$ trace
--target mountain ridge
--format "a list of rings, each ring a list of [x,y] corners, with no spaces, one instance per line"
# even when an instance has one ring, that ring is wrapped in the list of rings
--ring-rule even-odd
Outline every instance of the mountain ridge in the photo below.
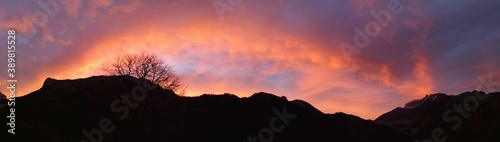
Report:
[[[7,99],[7,96],[5,95],[1,92],[0,93],[0,100]]]
[[[288,101],[284,95],[280,97],[264,92],[259,92],[247,97],[239,97],[231,93],[219,94],[206,94],[196,97],[184,97],[176,95],[172,90],[164,89],[149,81],[128,76],[93,76],[93,77],[68,80],[60,80],[47,78],[41,88],[27,95],[16,98],[16,122],[17,128],[16,140],[22,140],[26,141],[34,139],[45,141],[75,141],[97,139],[104,141],[249,141],[265,139],[275,141],[358,141],[362,142],[373,141],[409,141],[429,137],[433,129],[442,127],[451,141],[474,141],[478,136],[480,141],[493,141],[500,140],[495,134],[500,134],[500,125],[495,120],[500,119],[500,92],[486,94],[479,91],[465,92],[456,96],[451,96],[441,93],[432,94],[419,99],[410,101],[403,107],[398,107],[388,112],[383,114],[373,121],[364,119],[357,116],[340,112],[332,114],[325,114],[304,100],[296,100]],[[476,112],[471,112],[470,119],[464,119],[463,124],[459,130],[451,130],[452,125],[442,120],[443,112],[470,96],[489,97],[486,101],[482,101]],[[105,133],[98,128],[104,118],[109,119],[116,128],[113,132]],[[0,108],[0,115],[8,115],[9,110],[5,108]],[[4,105],[7,100],[0,100],[0,105]],[[8,129],[6,125],[1,125],[0,129]],[[478,134],[482,130],[488,130],[483,134]],[[101,136],[92,132],[101,132]],[[123,111],[126,107],[127,113]]]
[[[282,97],[263,92],[256,93],[249,97],[240,98],[231,94],[213,95],[207,94],[196,97],[184,97],[176,95],[172,90],[164,89],[147,81],[128,76],[97,76],[87,78],[68,80],[57,80],[48,77],[41,88],[27,95],[16,99],[17,108],[16,114],[17,130],[16,139],[23,140],[37,139],[44,141],[72,141],[89,140],[93,138],[105,141],[253,141],[251,139],[281,141],[330,141],[334,140],[347,141],[409,141],[408,137],[388,127],[345,113],[325,114],[315,108],[307,102],[298,100],[290,101]],[[111,133],[105,133],[99,130],[99,125],[105,117],[117,128]],[[0,115],[7,115],[8,109],[0,109]],[[0,128],[7,129],[4,124]],[[125,109],[129,111],[114,111]],[[101,132],[102,136],[95,134]]]
[[[447,95],[442,93],[438,93],[425,96],[424,98],[411,101],[403,107],[398,107],[388,112],[383,114],[374,120],[377,124],[388,126],[416,139],[425,138],[429,138],[434,130],[443,130],[450,141],[500,141],[500,123],[493,120],[500,120],[500,92],[487,93],[480,91],[470,91],[455,95]]]

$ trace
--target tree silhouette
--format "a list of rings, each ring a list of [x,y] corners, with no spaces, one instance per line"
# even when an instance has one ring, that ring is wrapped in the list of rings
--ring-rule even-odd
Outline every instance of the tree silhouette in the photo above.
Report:
[[[159,84],[162,88],[166,89],[170,89],[176,92],[177,94],[182,95],[185,93],[185,88],[181,81],[180,77],[175,74],[172,67],[159,58],[157,55],[148,53],[142,53],[140,54],[126,54],[117,56],[114,60],[102,68],[108,75],[128,75],[142,79],[146,79],[151,81],[154,83]]]

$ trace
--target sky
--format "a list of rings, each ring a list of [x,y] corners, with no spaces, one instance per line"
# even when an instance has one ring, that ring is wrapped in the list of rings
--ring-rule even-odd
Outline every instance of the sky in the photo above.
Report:
[[[100,68],[118,55],[129,53],[154,53],[171,65],[187,86],[187,96],[195,96],[207,93],[233,93],[240,97],[247,97],[257,92],[267,92],[286,97],[290,100],[299,99],[307,101],[325,113],[345,112],[367,119],[373,119],[412,100],[422,98],[429,94],[438,93],[457,94],[477,88],[477,77],[490,75],[495,80],[500,78],[500,0],[471,1],[467,0],[438,0],[428,1],[406,0],[166,0],[162,1],[150,0],[137,1],[133,0],[37,0],[0,0],[0,44],[7,45],[7,30],[16,29],[16,73],[18,96],[25,95],[40,88],[46,78],[65,79],[75,79],[105,74]],[[7,71],[7,48],[0,50],[0,70]],[[0,92],[7,94],[7,81],[0,81]],[[5,71],[0,80],[8,80]]]

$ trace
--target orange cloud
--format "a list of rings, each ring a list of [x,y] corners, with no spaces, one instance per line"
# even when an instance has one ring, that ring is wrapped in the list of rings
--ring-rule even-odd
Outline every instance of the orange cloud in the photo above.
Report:
[[[71,0],[73,1],[68,1],[64,7],[66,11],[66,14],[71,17],[74,18],[76,18],[78,15],[82,6],[81,5],[82,1],[80,0]]]
[[[199,95],[203,93],[234,93],[241,96],[248,96],[256,92],[265,91],[279,95],[287,95],[291,98],[307,100],[316,97],[319,93],[327,91],[333,87],[353,89],[359,87],[359,82],[352,80],[353,65],[343,61],[343,56],[327,44],[312,42],[313,40],[295,35],[288,35],[277,29],[275,30],[262,28],[260,24],[240,25],[232,25],[232,23],[219,23],[218,19],[208,20],[197,20],[177,25],[161,26],[165,23],[152,21],[141,22],[142,18],[135,17],[130,20],[135,22],[121,23],[124,19],[114,18],[101,21],[96,24],[117,22],[121,24],[95,35],[94,32],[81,32],[79,38],[66,44],[68,52],[75,48],[79,54],[63,61],[59,61],[55,64],[47,67],[52,69],[41,70],[20,93],[26,93],[39,88],[46,77],[50,77],[58,79],[72,79],[102,74],[99,68],[116,55],[133,52],[151,52],[159,55],[166,60],[185,66],[192,67],[190,74],[180,73],[188,87],[188,95]],[[330,102],[319,103],[319,108],[327,112],[336,111],[345,111],[362,115],[368,114],[371,110],[365,110],[370,106],[348,107],[340,107],[346,99],[363,101],[358,96],[349,94],[343,99],[335,100],[339,97],[331,97]],[[96,8],[111,5],[103,2],[101,6],[97,4]],[[196,65],[191,65],[186,61],[193,60]],[[42,32],[51,35],[49,31]],[[384,75],[389,75],[387,69]],[[120,31],[127,28],[127,32]],[[389,76],[382,79],[390,79]],[[151,15],[154,19],[156,15]]]
[[[390,25],[382,30],[380,36],[373,38],[371,43],[353,58],[352,62],[346,62],[342,53],[337,46],[341,42],[350,42],[356,33],[351,29],[355,26],[363,27],[366,22],[374,20],[368,11],[384,9],[387,3],[374,1],[327,1],[305,5],[291,1],[247,1],[227,13],[224,21],[220,21],[211,3],[194,0],[178,1],[126,1],[94,0],[89,2],[73,1],[68,3],[61,12],[66,12],[50,19],[47,26],[39,28],[40,32],[21,48],[19,69],[21,73],[19,94],[26,94],[39,88],[47,77],[62,79],[72,79],[104,74],[99,68],[119,54],[141,52],[155,53],[172,65],[188,86],[187,95],[192,96],[208,93],[233,93],[242,97],[263,91],[286,96],[290,99],[301,99],[309,102],[324,112],[331,113],[342,111],[372,119],[383,113],[408,101],[436,91],[435,66],[428,61],[434,61],[429,54],[433,53],[427,44],[434,25],[424,7],[418,3],[405,7],[405,11],[398,15],[394,15]],[[30,33],[31,29],[23,24],[23,18],[30,17],[35,11],[20,12],[18,17],[9,17],[1,5],[0,19],[8,22],[0,23],[1,29],[15,28],[24,33]],[[476,68],[490,69],[495,67],[496,60],[492,57],[490,63],[478,64]],[[33,2],[32,7],[38,6]]]

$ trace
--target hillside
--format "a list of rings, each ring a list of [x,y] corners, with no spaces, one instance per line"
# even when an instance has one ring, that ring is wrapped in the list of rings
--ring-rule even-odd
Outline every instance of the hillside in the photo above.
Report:
[[[79,141],[83,140],[96,141],[228,141],[260,141],[265,140],[279,142],[291,142],[352,141],[356,142],[373,141],[410,141],[408,137],[392,129],[358,117],[342,113],[330,114],[324,114],[305,101],[298,100],[290,101],[265,92],[257,93],[247,98],[240,98],[232,94],[212,95],[203,95],[199,97],[180,97],[170,90],[165,90],[147,81],[127,76],[97,76],[88,78],[72,80],[57,80],[48,78],[40,89],[22,97],[16,98],[16,141],[28,141],[32,140],[45,141]],[[8,109],[4,108],[0,110],[0,115],[4,116],[8,115]],[[8,125],[0,125],[1,130],[7,130]]]
[[[399,107],[378,117],[375,122],[379,124],[388,126],[414,138],[421,140],[431,138],[431,134],[434,131],[438,132],[442,129],[447,137],[448,141],[457,141],[470,142],[474,141],[489,142],[496,142],[500,141],[500,123],[497,121],[500,120],[500,93],[491,93],[487,94],[479,91],[465,92],[456,96],[451,96],[441,93],[429,95],[421,99],[415,100],[408,103],[403,108]]]

